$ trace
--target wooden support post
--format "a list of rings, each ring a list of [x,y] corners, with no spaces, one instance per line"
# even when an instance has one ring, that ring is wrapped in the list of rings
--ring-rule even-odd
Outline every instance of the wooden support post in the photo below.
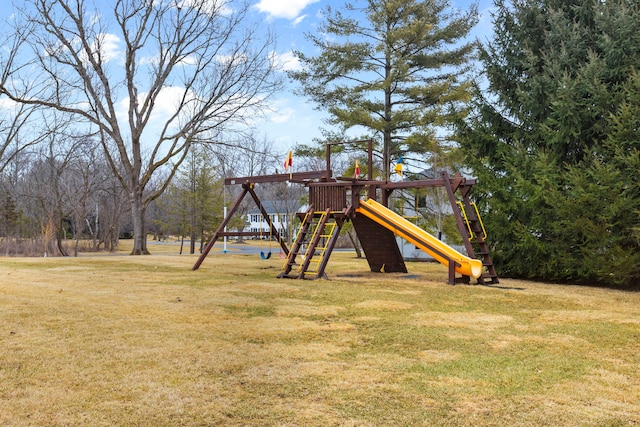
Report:
[[[192,268],[194,271],[198,269],[216,242],[219,236],[224,235],[224,229],[239,207],[241,203],[247,194],[250,194],[252,198],[257,205],[263,216],[269,225],[271,231],[271,235],[275,236],[284,252],[288,255],[289,253],[289,249],[270,219],[260,200],[254,190],[254,183],[246,182],[242,184],[243,191],[236,200],[233,206],[215,232],[203,250],[197,261]],[[242,233],[234,233],[238,235]]]
[[[286,244],[273,224],[273,223],[254,190],[252,185],[248,190],[249,193],[258,207],[261,213],[269,225],[271,231],[271,235],[275,236],[281,247],[284,253],[287,255],[289,254],[289,250]]]
[[[373,140],[369,139],[368,142],[368,181],[373,181]],[[368,197],[376,201],[376,187],[369,184],[368,191]]]
[[[449,198],[453,213],[456,220],[456,224],[462,238],[466,250],[469,257],[475,258],[475,252],[474,250],[468,234],[467,228],[461,215],[456,200],[455,192],[460,184],[454,189],[448,174],[445,170],[441,174],[441,175],[447,194]]]
[[[254,184],[243,184],[243,191],[240,195],[236,200],[233,206],[205,247],[198,259],[192,268],[194,271],[198,269],[212,248],[216,241],[240,205],[242,201],[253,185]]]
[[[456,284],[456,280],[455,273],[456,275],[455,268],[455,263],[451,260],[449,260],[448,265],[448,284],[450,285],[454,285]]]

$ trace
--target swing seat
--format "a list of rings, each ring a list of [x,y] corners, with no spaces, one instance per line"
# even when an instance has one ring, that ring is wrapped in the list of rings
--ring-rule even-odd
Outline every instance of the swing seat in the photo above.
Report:
[[[262,250],[260,254],[263,260],[269,259],[271,256],[271,252],[269,251],[265,256],[265,254]]]

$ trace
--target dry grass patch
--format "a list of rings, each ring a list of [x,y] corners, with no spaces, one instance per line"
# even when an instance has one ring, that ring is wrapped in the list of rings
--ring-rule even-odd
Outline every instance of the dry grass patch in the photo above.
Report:
[[[362,308],[380,310],[405,310],[409,309],[414,305],[409,303],[397,301],[381,300],[368,300],[360,303],[355,304],[355,308]]]
[[[458,329],[468,328],[469,329],[476,329],[485,331],[498,329],[508,327],[513,321],[512,316],[472,312],[429,312],[425,313],[416,313],[414,316],[415,320],[414,324],[419,326],[428,327],[446,327]]]
[[[175,254],[176,244],[154,244],[152,256],[84,255],[76,259],[3,259],[0,274],[0,426],[221,425],[264,426],[298,425],[313,426],[443,425],[494,426],[566,425],[636,425],[640,423],[640,294],[503,280],[500,287],[448,286],[446,269],[433,263],[410,263],[410,275],[368,273],[366,261],[347,253],[334,253],[328,272],[331,281],[276,280],[281,260],[261,261],[258,256],[212,254],[197,272],[190,271],[196,256]]]
[[[600,322],[614,322],[623,324],[640,325],[640,319],[632,317],[629,317],[629,311],[619,312],[604,310],[592,310],[586,309],[584,310],[564,310],[548,311],[539,313],[539,321],[546,323],[555,323],[559,321],[569,323]]]
[[[419,359],[427,363],[438,363],[446,361],[452,361],[457,360],[462,357],[460,353],[449,350],[423,350],[418,353]]]

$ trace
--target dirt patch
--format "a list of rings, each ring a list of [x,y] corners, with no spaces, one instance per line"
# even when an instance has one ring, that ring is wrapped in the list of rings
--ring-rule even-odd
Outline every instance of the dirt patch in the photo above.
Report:
[[[480,424],[484,424],[488,422],[492,424],[497,415],[500,413],[503,403],[501,400],[480,395],[481,396],[469,396],[457,402],[455,410],[458,413],[462,415],[476,420]]]

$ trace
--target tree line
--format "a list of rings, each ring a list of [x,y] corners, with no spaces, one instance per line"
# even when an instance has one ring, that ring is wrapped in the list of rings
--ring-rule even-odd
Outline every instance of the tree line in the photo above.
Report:
[[[114,250],[125,225],[129,223],[127,214],[127,199],[122,187],[113,175],[97,146],[90,144],[83,138],[70,138],[64,142],[58,138],[52,138],[47,141],[16,153],[5,165],[0,183],[0,253],[4,255],[50,256],[75,255],[82,251]]]
[[[125,190],[110,168],[98,142],[85,136],[78,138],[57,135],[15,154],[5,163],[0,181],[0,254],[12,256],[76,256],[81,252],[106,250],[114,252],[121,238],[132,238],[133,229],[129,200]],[[223,186],[224,178],[237,175],[249,176],[270,173],[280,161],[273,153],[273,146],[268,142],[248,135],[243,141],[243,148],[231,150],[220,145],[216,146],[201,144],[194,146],[164,192],[150,204],[146,216],[149,234],[158,241],[177,236],[188,242],[185,252],[197,253],[222,220],[225,206],[231,204],[239,194],[240,188]],[[246,225],[244,216],[253,206],[248,202],[241,205],[238,214],[230,226],[242,230]],[[274,186],[265,185],[256,191],[266,200],[284,198]],[[291,189],[286,196],[298,201],[302,196],[301,192]]]
[[[41,115],[49,126],[45,134],[53,134],[56,128],[72,126],[76,132],[92,135],[102,148],[103,157],[128,198],[134,244],[132,254],[147,254],[147,209],[166,189],[193,146],[200,143],[216,143],[234,133],[243,133],[247,123],[266,106],[270,96],[281,88],[281,79],[272,60],[274,38],[260,23],[249,19],[250,6],[247,2],[220,1],[158,2],[142,0],[113,0],[99,10],[95,3],[82,0],[28,0],[15,3],[2,31],[5,48],[0,55],[0,93],[10,106],[15,105]]]

